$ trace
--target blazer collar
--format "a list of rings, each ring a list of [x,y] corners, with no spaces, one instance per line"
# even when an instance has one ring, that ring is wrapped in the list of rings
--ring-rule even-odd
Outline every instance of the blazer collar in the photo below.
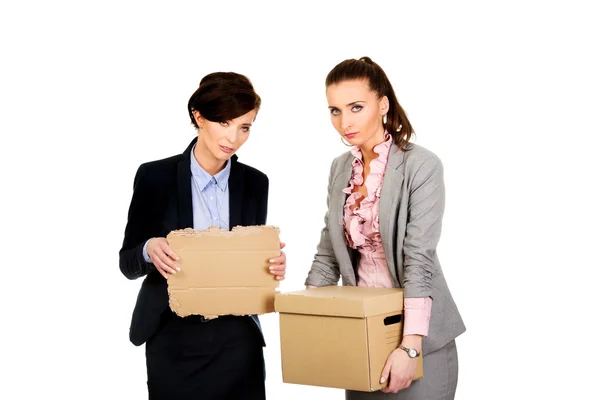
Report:
[[[396,266],[396,248],[397,244],[396,235],[396,230],[399,206],[401,199],[402,188],[404,181],[404,174],[403,169],[399,167],[404,163],[405,152],[399,149],[397,145],[393,144],[391,149],[387,164],[381,191],[379,209],[380,233],[382,241],[387,265],[393,279],[394,287],[400,287],[399,279]]]
[[[193,213],[192,198],[191,181],[192,175],[190,166],[191,164],[192,150],[197,141],[197,136],[190,143],[182,155],[182,159],[178,162],[177,171],[178,211],[179,223],[181,228],[193,228]],[[243,173],[237,160],[237,155],[231,156],[231,170],[229,178],[230,202],[230,228],[240,223],[241,217],[241,207],[242,177]]]

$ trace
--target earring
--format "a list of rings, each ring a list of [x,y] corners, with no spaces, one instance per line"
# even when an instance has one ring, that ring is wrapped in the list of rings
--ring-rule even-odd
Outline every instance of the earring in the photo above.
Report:
[[[387,122],[387,115],[386,113],[383,117],[383,124],[385,125]]]
[[[398,125],[400,126],[396,129],[396,132],[400,132],[402,128],[402,125]]]
[[[343,137],[340,136],[340,138],[343,144],[348,147],[351,147],[354,146],[350,144],[345,141],[344,141]]]

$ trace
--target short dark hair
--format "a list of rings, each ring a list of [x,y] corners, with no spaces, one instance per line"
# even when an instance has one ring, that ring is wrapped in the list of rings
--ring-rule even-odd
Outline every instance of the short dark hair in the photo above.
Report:
[[[392,135],[393,140],[402,150],[406,150],[410,140],[414,133],[413,129],[404,110],[400,105],[390,82],[382,68],[368,57],[362,57],[359,59],[348,59],[343,61],[334,67],[329,73],[326,78],[326,87],[345,81],[352,80],[367,80],[371,90],[376,93],[379,98],[387,96],[389,103],[389,110],[387,114],[387,121],[384,127],[387,132]]]
[[[197,111],[206,119],[213,122],[225,122],[239,117],[253,110],[259,110],[261,103],[261,98],[255,91],[251,82],[246,76],[232,72],[217,72],[206,75],[200,82],[198,89],[193,93],[188,102],[188,112],[192,123],[197,129],[198,127],[192,111]]]

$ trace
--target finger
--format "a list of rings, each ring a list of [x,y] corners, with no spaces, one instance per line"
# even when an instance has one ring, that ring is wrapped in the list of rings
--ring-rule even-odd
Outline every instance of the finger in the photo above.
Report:
[[[159,257],[161,261],[171,269],[174,271],[176,271],[174,270],[180,271],[180,269],[177,265],[174,260],[164,253],[160,253],[159,251]]]
[[[279,281],[281,281],[285,279],[285,276],[275,276],[275,279]]]
[[[388,378],[390,376],[391,364],[389,357],[385,365],[381,375],[380,382],[380,383],[384,383]]]
[[[283,249],[284,248],[286,244],[284,242],[280,242],[280,249]]]
[[[274,264],[281,264],[285,263],[286,259],[285,255],[280,255],[282,256],[279,256],[269,259],[269,263]]]
[[[277,264],[269,266],[269,271],[285,271],[286,269],[286,265],[284,264]]]
[[[176,271],[167,264],[162,261],[162,259],[160,259],[155,262],[154,265],[158,267],[164,271],[170,273],[168,274],[173,274],[178,271]]]
[[[394,390],[394,393],[398,393],[397,392],[406,388],[410,385],[410,381],[404,378],[398,377],[392,377],[391,381],[393,381],[390,385],[392,390]]]
[[[387,385],[387,389],[389,393],[395,392],[393,391],[397,388],[395,388],[396,382],[392,374],[391,376],[390,374],[389,379]]]
[[[157,271],[166,279],[168,279],[168,274],[159,267],[155,265]]]
[[[165,254],[166,253],[171,259],[175,260],[179,260],[179,258],[175,252],[165,243],[161,243],[161,248]]]

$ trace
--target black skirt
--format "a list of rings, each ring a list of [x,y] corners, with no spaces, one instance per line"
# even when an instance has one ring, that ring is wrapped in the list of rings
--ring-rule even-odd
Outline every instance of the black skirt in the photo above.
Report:
[[[146,356],[149,400],[211,400],[232,399],[265,400],[264,360],[263,355],[263,338],[255,322],[249,317],[226,316],[204,322],[201,317],[192,316],[183,318],[174,315],[167,323],[146,345]]]

